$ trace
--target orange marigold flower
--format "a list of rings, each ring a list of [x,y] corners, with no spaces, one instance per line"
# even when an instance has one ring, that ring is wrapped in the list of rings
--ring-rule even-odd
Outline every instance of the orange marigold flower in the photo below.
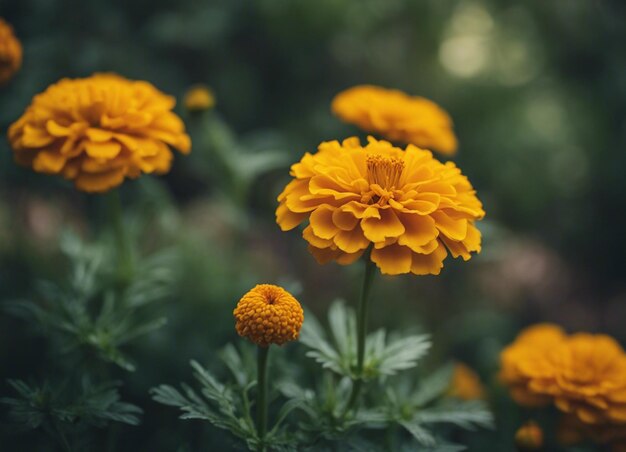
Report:
[[[354,124],[366,131],[378,133],[390,140],[410,143],[420,147],[435,150],[447,155],[453,155],[457,149],[457,140],[452,128],[452,121],[449,115],[435,103],[425,98],[410,96],[399,90],[392,90],[370,85],[361,85],[346,90],[340,93],[333,99],[331,108],[334,114],[346,122]]]
[[[432,153],[410,145],[404,150],[370,137],[367,146],[361,146],[358,138],[354,137],[340,142],[334,141],[321,143],[316,154],[305,154],[301,161],[291,167],[292,180],[278,197],[279,205],[276,212],[277,222],[283,231],[292,229],[308,218],[310,224],[303,230],[303,237],[309,244],[309,249],[320,263],[335,261],[341,264],[351,264],[372,244],[371,259],[384,274],[439,274],[449,250],[452,255],[468,260],[473,252],[479,252],[481,248],[481,235],[474,222],[484,216],[482,205],[468,180],[451,161],[444,164],[433,158]]]
[[[3,84],[10,80],[21,66],[22,60],[22,47],[20,42],[14,34],[13,29],[7,22],[0,18],[0,84]]]
[[[485,396],[484,388],[479,377],[476,372],[466,365],[461,363],[457,363],[454,368],[453,376],[449,392],[450,396],[465,400],[470,400],[483,399]]]
[[[169,171],[173,157],[170,146],[184,153],[190,152],[191,143],[181,119],[171,111],[175,104],[175,98],[164,94],[146,81],[132,81],[113,74],[97,74],[87,78],[77,79],[63,79],[35,97],[25,113],[10,127],[8,135],[17,163],[31,167],[35,171],[50,174],[59,174],[75,183],[77,189],[88,192],[104,192],[121,184],[125,178],[137,178],[143,173],[163,174]]]
[[[504,383],[510,386],[513,398],[522,405],[531,406],[553,402],[559,410],[573,415],[586,424],[626,423],[626,353],[614,339],[605,335],[592,335],[583,333],[566,336],[560,328],[552,325],[540,325],[522,333],[516,341],[502,352],[501,359],[502,366],[501,377]]]
[[[299,303],[291,294],[281,287],[267,284],[262,284],[255,287],[243,296],[234,311],[236,322],[236,329],[239,335],[248,339],[259,346],[266,347],[272,344],[282,345],[286,342],[297,339],[304,319],[303,309]]]
[[[515,443],[518,449],[523,452],[528,451],[535,451],[541,449],[543,445],[543,431],[535,421],[529,421],[517,430],[515,437]]]
[[[215,105],[215,98],[213,93],[209,88],[204,85],[194,85],[186,92],[183,103],[186,109],[192,112],[197,112],[207,110],[213,108]]]

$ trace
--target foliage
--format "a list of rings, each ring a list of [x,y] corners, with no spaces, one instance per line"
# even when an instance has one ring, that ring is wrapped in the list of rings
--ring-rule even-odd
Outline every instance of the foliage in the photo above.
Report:
[[[346,406],[357,377],[354,373],[356,333],[355,328],[356,320],[354,311],[338,300],[329,308],[328,316],[332,341],[327,341],[325,331],[311,313],[307,314],[301,334],[301,341],[309,350],[306,355],[317,360],[323,370],[320,378],[313,380],[314,388],[307,388],[297,376],[286,367],[280,366],[282,372],[277,386],[286,400],[276,415],[276,422],[263,443],[249,414],[256,401],[250,394],[256,385],[248,366],[233,346],[229,344],[220,355],[231,373],[229,383],[223,383],[195,361],[191,363],[195,377],[201,385],[201,395],[184,383],[180,390],[168,385],[162,385],[152,390],[154,401],[179,408],[183,412],[180,419],[202,419],[219,428],[228,430],[247,444],[250,449],[258,449],[260,445],[273,450],[288,448],[319,450],[337,441],[344,445],[347,437],[364,448],[354,450],[378,450],[377,446],[358,432],[388,430],[391,436],[398,436],[404,445],[411,441],[395,433],[395,426],[405,429],[420,446],[439,451],[463,450],[448,443],[438,428],[440,423],[470,430],[494,425],[492,416],[483,402],[454,400],[446,397],[452,375],[452,366],[444,367],[425,378],[416,386],[414,370],[431,345],[426,335],[400,336],[387,342],[384,329],[368,335],[365,361],[367,379],[371,382],[364,405],[353,412],[346,412]],[[295,410],[298,416],[289,415]]]

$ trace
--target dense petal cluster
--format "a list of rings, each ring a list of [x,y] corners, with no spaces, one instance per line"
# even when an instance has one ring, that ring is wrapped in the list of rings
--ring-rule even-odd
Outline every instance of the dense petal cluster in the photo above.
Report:
[[[132,81],[113,74],[97,74],[87,78],[77,79],[63,79],[35,97],[26,111],[9,129],[9,138],[17,163],[31,167],[35,171],[50,174],[59,174],[75,183],[76,188],[88,192],[104,192],[122,183],[125,178],[137,178],[143,173],[163,174],[169,171],[173,157],[170,146],[186,154],[190,151],[191,143],[181,119],[171,111],[175,104],[175,99],[162,93],[151,84],[144,81]]]
[[[362,146],[357,138],[352,137],[340,143],[336,141],[322,143],[315,154],[305,154],[301,161],[291,167],[292,180],[278,197],[279,205],[276,212],[277,222],[283,231],[292,229],[308,218],[309,222],[302,235],[309,244],[309,249],[320,263],[335,261],[341,264],[349,264],[357,259],[371,246],[371,260],[386,274],[439,274],[448,252],[467,261],[473,253],[481,250],[481,235],[474,222],[484,216],[482,205],[468,180],[451,161],[444,164],[433,158],[432,153],[410,145],[404,150],[370,137],[367,146]]]
[[[361,85],[346,90],[340,93],[332,101],[332,112],[346,122],[354,124],[368,132],[379,133],[388,140],[410,143],[423,148],[432,149],[448,155],[455,154],[457,147],[457,140],[452,127],[452,121],[449,115],[435,103],[425,98],[410,96],[399,90],[392,90],[370,85]]]
[[[266,347],[271,344],[281,345],[289,341],[297,340],[304,318],[303,310],[299,303],[291,294],[281,287],[273,285],[263,284],[255,287],[243,296],[234,311],[236,322],[236,329],[239,335],[248,339],[259,346]]]
[[[186,109],[192,112],[197,112],[207,110],[213,108],[215,105],[215,98],[213,93],[209,88],[204,85],[194,85],[185,94],[183,103]]]
[[[21,67],[22,59],[22,47],[20,41],[15,37],[12,27],[0,17],[0,84],[4,84],[11,79],[17,70]]]
[[[463,400],[472,400],[483,399],[485,396],[485,391],[482,383],[477,373],[465,364],[457,363],[454,368],[452,381],[450,386],[449,395]]]
[[[560,410],[573,416],[585,424],[621,424],[626,428],[626,354],[620,345],[613,339],[605,335],[594,335],[582,333],[567,336],[558,326],[544,324],[530,328],[522,333],[514,342],[502,352],[501,358],[502,370],[500,379],[510,387],[513,398],[522,405],[531,406],[552,403]]]

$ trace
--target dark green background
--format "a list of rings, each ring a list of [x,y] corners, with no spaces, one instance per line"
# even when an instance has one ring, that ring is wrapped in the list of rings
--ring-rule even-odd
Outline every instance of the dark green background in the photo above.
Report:
[[[1,0],[0,15],[12,24],[24,47],[24,65],[11,83],[0,89],[0,126],[4,129],[20,115],[34,95],[62,77],[79,77],[110,70],[131,78],[144,79],[180,99],[190,84],[205,83],[215,91],[218,114],[233,128],[243,146],[253,151],[283,149],[294,162],[322,141],[360,133],[332,117],[328,107],[335,92],[355,84],[372,83],[431,98],[451,113],[461,145],[455,160],[475,186],[486,207],[483,254],[467,263],[448,261],[441,277],[383,277],[376,282],[373,324],[393,328],[419,326],[435,335],[436,348],[430,359],[437,364],[456,357],[473,365],[494,389],[492,395],[499,427],[497,432],[474,435],[475,451],[498,440],[502,451],[510,450],[511,434],[521,416],[494,383],[498,352],[524,325],[539,321],[554,321],[573,331],[605,332],[626,341],[626,285],[624,260],[626,232],[626,4],[620,0],[430,1],[390,0],[179,0]],[[264,175],[256,181],[243,210],[251,227],[236,229],[242,222],[222,195],[215,172],[199,171],[196,164],[211,152],[201,146],[202,122],[179,108],[195,143],[192,156],[178,158],[171,173],[158,181],[129,182],[123,187],[125,203],[153,215],[184,254],[179,296],[158,308],[171,319],[168,325],[136,345],[137,372],[130,376],[121,373],[128,397],[147,411],[142,427],[116,427],[114,450],[173,450],[186,443],[194,450],[224,447],[224,433],[205,426],[176,420],[176,413],[149,400],[147,389],[157,384],[189,379],[188,359],[212,362],[218,347],[235,338],[230,312],[239,296],[257,282],[277,282],[300,287],[299,300],[320,315],[335,297],[354,298],[360,268],[318,267],[297,232],[281,233],[273,221],[275,197],[288,178],[286,167]],[[77,193],[67,183],[14,166],[7,142],[0,140],[0,300],[29,295],[35,278],[63,278],[57,247],[58,230],[69,226],[93,238],[99,225],[101,197]],[[0,314],[0,378],[42,377],[45,346],[18,321]],[[12,450],[16,440],[43,451],[48,443],[0,436],[0,450]],[[2,382],[0,394],[10,392]],[[288,353],[302,353],[295,345]]]

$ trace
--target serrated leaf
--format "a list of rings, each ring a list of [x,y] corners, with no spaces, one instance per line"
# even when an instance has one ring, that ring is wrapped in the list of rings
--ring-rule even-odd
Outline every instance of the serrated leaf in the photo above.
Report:
[[[485,427],[489,428],[493,427],[493,416],[482,401],[456,401],[443,403],[439,406],[419,411],[413,416],[413,420],[422,424],[445,423],[453,424],[465,429],[472,430],[478,427]]]
[[[434,372],[420,381],[417,391],[411,396],[411,404],[420,407],[429,403],[441,396],[449,389],[454,369],[453,364],[449,364]]]
[[[403,427],[414,437],[416,441],[425,446],[430,447],[434,446],[436,443],[434,436],[417,421],[413,420],[409,421],[403,421],[398,422]]]

